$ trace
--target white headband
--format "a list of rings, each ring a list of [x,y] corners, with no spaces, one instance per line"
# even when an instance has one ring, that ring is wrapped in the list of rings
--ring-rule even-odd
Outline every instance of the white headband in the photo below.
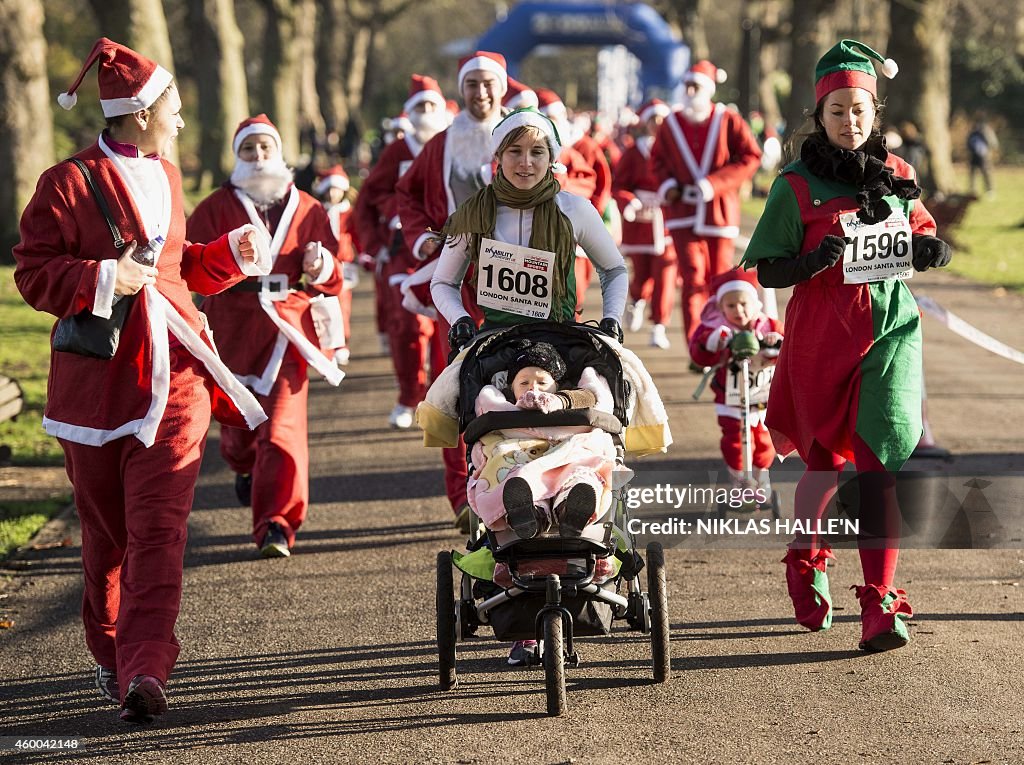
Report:
[[[251,135],[260,134],[268,135],[275,139],[279,153],[283,154],[283,146],[281,137],[277,130],[270,123],[260,123],[254,123],[240,130],[235,137],[233,141],[233,150],[235,155],[238,156],[240,147],[245,138]]]
[[[758,293],[756,287],[749,282],[741,279],[726,282],[717,289],[715,296],[716,302],[720,302],[724,296],[730,292],[739,291],[746,292],[759,300]]]
[[[509,133],[519,127],[530,126],[537,128],[546,136],[551,145],[552,155],[551,159],[552,163],[557,162],[561,152],[560,139],[556,128],[552,120],[533,109],[525,108],[514,111],[504,118],[492,131],[492,150],[495,154],[502,142]]]
[[[477,56],[470,59],[460,68],[458,76],[458,86],[461,94],[464,80],[468,73],[474,70],[482,70],[490,72],[496,75],[501,83],[502,87],[501,96],[507,91],[507,70],[492,58],[485,56]]]

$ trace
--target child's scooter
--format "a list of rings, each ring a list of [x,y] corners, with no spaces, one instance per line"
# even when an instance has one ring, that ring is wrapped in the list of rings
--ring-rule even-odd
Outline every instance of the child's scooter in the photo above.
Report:
[[[742,330],[734,334],[728,345],[731,357],[730,364],[730,372],[739,384],[739,400],[738,404],[741,409],[741,418],[744,480],[749,485],[753,485],[754,481],[750,422],[751,392],[750,359],[759,353],[763,347],[754,332],[750,330]],[[766,503],[755,503],[753,507],[745,506],[739,510],[769,510],[775,519],[780,518],[780,499],[777,491],[772,490],[771,495]],[[718,513],[721,518],[732,508],[726,503],[718,503]]]

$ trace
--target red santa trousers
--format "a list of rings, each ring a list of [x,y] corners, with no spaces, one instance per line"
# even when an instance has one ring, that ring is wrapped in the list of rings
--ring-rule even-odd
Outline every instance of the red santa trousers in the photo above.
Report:
[[[402,306],[403,295],[398,284],[381,287],[386,290],[384,298],[386,317],[385,322],[389,339],[392,362],[399,388],[398,404],[414,408],[425,398],[428,377],[427,371],[430,343],[435,331],[435,322],[428,318],[411,312]],[[392,267],[388,265],[384,270],[386,283],[391,275],[405,273],[405,268],[399,265]]]
[[[454,513],[458,514],[462,508],[468,504],[467,489],[468,475],[465,443],[461,432],[457,444],[454,448],[442,448],[442,456],[444,467],[444,477],[446,493]],[[432,366],[432,374],[439,374],[447,363],[447,357],[450,352],[450,346],[447,339],[450,325],[439,313],[436,330],[438,338],[436,347],[437,357],[434,361],[444,360],[444,365]],[[467,302],[464,293],[463,302]]]
[[[734,470],[743,471],[745,467],[743,455],[742,432],[742,423],[740,419],[726,416],[719,416],[718,421],[722,435],[720,443],[721,451],[726,464]],[[769,431],[761,422],[750,428],[751,434],[752,462],[754,468],[765,469],[770,467],[776,455],[775,449],[772,444]]]
[[[595,267],[588,257],[576,257],[574,260],[574,269],[577,299],[576,304],[576,309],[577,320],[581,320],[586,293],[595,272]],[[603,314],[596,317],[596,319],[602,318]]]
[[[229,426],[221,427],[221,455],[234,472],[252,475],[252,492],[253,538],[257,545],[261,543],[270,522],[278,523],[282,527],[290,547],[294,542],[295,532],[305,520],[309,501],[309,471],[307,407],[308,397],[307,363],[290,348],[285,355],[279,374],[269,394],[256,397],[269,418],[253,431]]]
[[[147,448],[134,436],[122,437],[97,448],[60,439],[81,525],[84,580],[82,611],[87,646],[98,664],[117,671],[122,698],[132,677],[149,674],[166,684],[180,650],[173,630],[180,608],[184,549],[187,537],[187,521],[200,468],[211,412],[210,397],[198,362],[183,349],[171,350],[171,378],[167,406],[153,445]]]
[[[679,269],[683,280],[682,293],[682,311],[685,336],[688,342],[693,332],[699,324],[700,314],[710,295],[710,283],[714,276],[733,268],[734,243],[732,239],[719,237],[704,237],[695,235],[691,228],[671,230],[674,245],[678,255]]]
[[[675,286],[678,270],[678,260],[675,249],[670,243],[666,243],[665,251],[660,255],[645,253],[631,253],[630,257],[633,267],[633,273],[630,285],[630,296],[633,301],[643,300],[649,303],[652,323],[665,325],[669,323],[675,300]]]

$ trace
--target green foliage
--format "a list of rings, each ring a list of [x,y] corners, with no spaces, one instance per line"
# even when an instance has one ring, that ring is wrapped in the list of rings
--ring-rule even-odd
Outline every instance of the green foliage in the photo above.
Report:
[[[71,499],[70,495],[66,495],[39,501],[13,501],[0,504],[0,561],[4,560],[19,548],[27,544],[43,525],[67,506]]]
[[[36,312],[23,301],[13,281],[13,266],[0,266],[0,324],[4,329],[4,341],[0,345],[0,373],[17,380],[23,391],[25,407],[16,420],[0,423],[0,443],[12,448],[14,464],[23,465],[37,464],[58,465],[63,463],[63,454],[57,441],[43,432],[41,420],[46,398],[46,387],[49,364],[49,333],[55,319],[48,314]]]

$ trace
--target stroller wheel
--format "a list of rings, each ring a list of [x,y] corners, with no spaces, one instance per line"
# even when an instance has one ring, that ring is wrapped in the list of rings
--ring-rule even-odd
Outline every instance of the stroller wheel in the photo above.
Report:
[[[543,616],[543,662],[545,673],[547,704],[547,713],[551,716],[561,716],[566,710],[565,663],[562,614],[558,612],[549,612]]]
[[[652,542],[647,547],[648,579],[648,592],[650,600],[651,634],[653,669],[655,681],[659,683],[664,682],[670,677],[671,667],[667,582],[663,548],[659,542]]]
[[[450,551],[441,551],[437,557],[437,592],[436,596],[437,640],[439,656],[439,683],[442,690],[449,690],[458,685],[455,666],[456,658],[456,609],[458,605],[454,597],[452,557]]]

